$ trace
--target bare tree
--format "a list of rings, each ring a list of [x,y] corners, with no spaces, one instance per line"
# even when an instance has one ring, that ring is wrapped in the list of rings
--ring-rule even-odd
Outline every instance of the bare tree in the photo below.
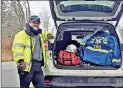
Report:
[[[2,61],[7,60],[5,59],[12,60],[12,55],[11,51],[12,41],[14,37],[15,34],[19,31],[23,29],[24,29],[26,19],[27,17],[27,21],[30,15],[30,8],[28,0],[24,1],[16,0],[2,0],[1,2],[2,6],[1,11],[2,14],[0,15],[2,15],[1,20],[2,36]],[[26,7],[23,7],[23,3],[25,2],[26,3]],[[26,15],[24,10],[26,9],[27,13]]]
[[[14,34],[19,31],[23,29],[24,29],[26,18],[28,21],[30,13],[30,8],[28,0],[24,1],[23,1],[17,0],[9,0],[7,1],[2,1],[2,32],[3,36],[10,38],[13,38]],[[26,15],[24,11],[26,7],[27,9],[27,13]],[[25,2],[26,4],[25,8],[24,6],[23,8],[23,3]]]
[[[30,5],[28,0],[26,0],[28,8],[28,21],[29,19],[29,18],[31,15]]]
[[[17,0],[18,8],[19,8],[20,16],[21,20],[20,18],[21,22],[21,24],[20,25],[22,26],[22,30],[24,28],[25,18],[25,14],[23,10],[22,6],[20,2],[20,0]]]
[[[40,12],[41,23],[43,24],[44,30],[44,31],[48,31],[49,29],[48,28],[50,24],[50,18],[51,16],[47,8],[45,7],[43,7],[41,13]]]
[[[23,29],[24,27],[25,18],[25,14],[23,10],[22,6],[19,0],[12,0],[10,1],[4,1],[8,4],[10,5],[6,6],[11,9],[11,13],[12,12],[10,16],[11,16],[11,15],[16,17],[17,19],[18,17],[19,25],[19,29]]]
[[[28,20],[28,16],[27,18],[28,13],[28,9],[26,5],[26,2],[24,2],[23,5],[24,7],[22,8],[25,8],[25,22],[29,21]]]
[[[28,22],[31,14],[30,5],[28,0],[24,1],[23,2],[23,6],[25,7],[23,7],[25,10],[25,21]]]

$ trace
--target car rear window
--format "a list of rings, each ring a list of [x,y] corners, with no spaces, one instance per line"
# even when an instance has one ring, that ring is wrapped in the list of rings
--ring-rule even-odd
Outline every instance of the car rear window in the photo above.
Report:
[[[108,13],[112,12],[112,11],[114,8],[115,3],[112,1],[75,1],[77,2],[71,1],[63,1],[61,2],[60,3],[60,7],[61,11],[65,13],[70,12],[85,11],[95,11]]]

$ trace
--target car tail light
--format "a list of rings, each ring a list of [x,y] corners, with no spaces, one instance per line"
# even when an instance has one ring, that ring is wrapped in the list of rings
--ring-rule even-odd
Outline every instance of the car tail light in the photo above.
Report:
[[[51,81],[49,80],[45,80],[44,79],[45,83],[49,83]]]

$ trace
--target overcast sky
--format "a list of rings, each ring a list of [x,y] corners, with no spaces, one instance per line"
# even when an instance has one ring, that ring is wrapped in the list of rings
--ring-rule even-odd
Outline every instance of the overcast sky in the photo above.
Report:
[[[41,13],[41,8],[43,7],[47,7],[48,10],[49,8],[49,1],[30,1],[31,14],[34,15],[39,15],[40,11]]]

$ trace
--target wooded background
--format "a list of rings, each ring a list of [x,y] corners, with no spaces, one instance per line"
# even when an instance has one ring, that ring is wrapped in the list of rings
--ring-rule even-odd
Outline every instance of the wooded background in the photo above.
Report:
[[[11,53],[12,42],[15,34],[20,31],[24,29],[25,27],[25,23],[27,23],[29,19],[29,18],[31,15],[31,11],[29,2],[30,2],[32,1],[24,0],[25,1],[19,0],[8,0],[4,1],[2,0],[1,2],[2,8],[2,12],[1,10],[2,16],[2,47],[1,45],[2,51],[2,61],[11,61],[13,60],[12,51]],[[47,9],[46,7],[43,7],[41,11],[40,10],[41,24],[43,25],[44,31],[48,31],[49,30],[53,31],[53,28],[51,29],[48,27],[51,26],[51,21],[50,23],[51,15]]]

